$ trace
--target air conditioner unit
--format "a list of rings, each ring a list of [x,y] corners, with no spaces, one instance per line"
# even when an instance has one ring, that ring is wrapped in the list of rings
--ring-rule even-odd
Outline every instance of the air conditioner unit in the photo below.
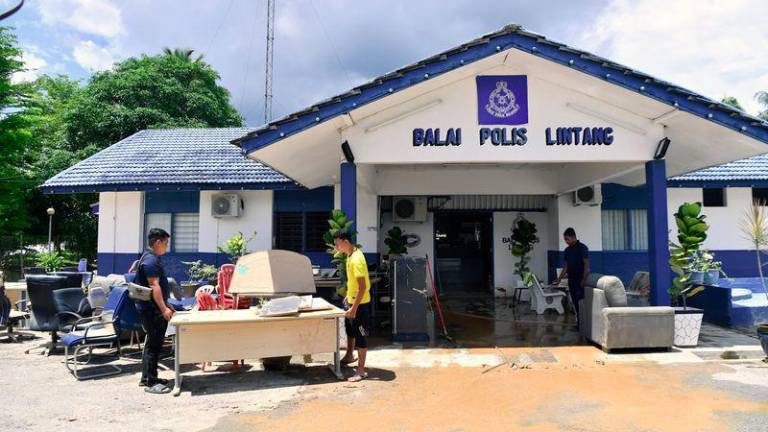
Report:
[[[596,206],[602,204],[602,198],[601,187],[598,183],[597,185],[595,185],[584,187],[577,190],[573,193],[573,205],[576,206],[583,205]]]
[[[232,193],[223,193],[221,194],[216,194],[212,196],[211,211],[212,216],[217,218],[230,217],[238,217],[241,215],[243,208],[243,203],[239,195]]]
[[[393,222],[424,222],[427,218],[427,197],[395,197],[393,200]]]

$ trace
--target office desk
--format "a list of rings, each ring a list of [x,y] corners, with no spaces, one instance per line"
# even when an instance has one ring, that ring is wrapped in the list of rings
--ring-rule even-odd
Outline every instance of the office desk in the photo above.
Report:
[[[239,359],[252,359],[334,352],[333,373],[341,380],[339,341],[340,326],[338,320],[344,316],[344,311],[333,306],[332,309],[299,313],[298,315],[277,317],[261,317],[257,308],[230,310],[178,312],[169,323],[176,326],[176,336],[174,341],[176,386],[173,394],[177,396],[181,393],[182,379],[180,372],[180,364],[198,363]]]

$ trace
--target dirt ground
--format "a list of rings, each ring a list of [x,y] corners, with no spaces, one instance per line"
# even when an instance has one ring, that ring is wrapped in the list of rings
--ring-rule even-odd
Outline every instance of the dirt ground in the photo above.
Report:
[[[261,371],[256,361],[250,369],[234,373],[220,372],[202,374],[193,364],[185,367],[184,391],[180,397],[145,394],[137,385],[141,365],[134,361],[121,360],[125,372],[119,376],[77,382],[65,369],[60,354],[49,357],[22,352],[39,341],[0,345],[0,404],[3,408],[2,431],[76,430],[81,431],[123,430],[162,431],[293,431],[316,430],[339,431],[671,431],[768,431],[768,365],[758,360],[742,361],[712,361],[668,364],[649,361],[612,362],[599,350],[589,346],[543,349],[402,350],[384,347],[371,353],[370,380],[355,384],[336,381],[318,357],[316,366],[293,365],[283,373]],[[173,378],[170,370],[163,370],[161,377]]]
[[[248,413],[222,418],[211,431],[272,431],[323,430],[346,431],[615,431],[768,431],[768,367],[753,362],[726,365],[715,363],[659,366],[651,363],[624,365],[589,361],[591,356],[586,350],[579,355],[566,355],[567,348],[555,352],[562,360],[557,364],[537,364],[514,368],[507,365],[495,368],[451,368],[372,370],[370,380],[359,384],[337,384],[306,389],[298,398],[281,404],[277,409],[258,413]]]

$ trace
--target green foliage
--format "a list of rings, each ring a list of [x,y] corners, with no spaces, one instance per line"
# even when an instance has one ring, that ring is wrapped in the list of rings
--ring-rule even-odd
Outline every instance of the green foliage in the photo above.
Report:
[[[58,271],[68,263],[63,254],[59,252],[55,251],[49,252],[45,251],[37,254],[36,259],[36,263],[38,267],[44,268],[47,272],[51,272]]]
[[[677,275],[673,280],[672,286],[668,290],[674,302],[683,295],[691,296],[696,293],[688,290],[692,287],[691,272],[695,271],[693,267],[697,259],[701,260],[700,247],[706,239],[709,226],[705,221],[706,216],[701,214],[701,203],[687,203],[682,204],[674,215],[678,231],[677,239],[679,243],[669,242],[670,254],[669,264],[672,271]]]
[[[529,221],[523,218],[521,218],[513,229],[511,241],[512,239],[511,249],[512,255],[519,258],[518,262],[514,264],[515,269],[514,273],[522,276],[529,272],[528,264],[530,260],[530,253],[533,250],[534,244],[540,241],[537,235],[537,229],[535,223]]]
[[[218,84],[219,74],[209,65],[200,59],[194,60],[182,50],[174,50],[159,55],[131,58],[116,64],[113,69],[96,73],[85,88],[72,101],[65,115],[68,140],[72,146],[79,149],[91,147],[94,151],[116,142],[142,129],[178,127],[222,127],[242,125],[242,119],[231,104],[229,91]]]
[[[744,109],[736,98],[732,96],[726,96],[720,101],[723,103],[731,106],[739,110],[744,111]]]
[[[327,247],[327,253],[332,254],[332,259],[331,263],[336,265],[340,275],[341,283],[339,290],[336,292],[340,295],[346,295],[346,263],[347,255],[344,253],[335,249],[334,242],[334,237],[339,231],[350,232],[353,239],[356,238],[357,231],[353,231],[354,221],[348,219],[346,215],[342,210],[334,209],[331,213],[328,221],[329,225],[329,230],[323,234],[323,239]]]
[[[57,209],[53,221],[53,241],[55,246],[92,260],[96,257],[97,219],[91,212],[90,205],[98,200],[97,194],[72,194],[44,196],[37,187],[46,180],[100,150],[142,129],[168,127],[222,127],[242,125],[242,119],[231,104],[229,92],[218,84],[219,74],[191,50],[168,49],[162,54],[128,59],[115,65],[112,70],[97,73],[85,83],[62,76],[42,76],[33,83],[13,84],[10,76],[22,70],[21,52],[11,31],[0,27],[0,145],[3,151],[0,169],[0,235],[20,236],[25,239],[47,235],[48,219],[45,211],[49,206]]]
[[[756,201],[746,210],[741,222],[741,229],[744,237],[751,242],[755,252],[758,270],[762,288],[768,299],[768,289],[763,272],[763,268],[762,255],[768,247],[768,210],[766,210],[766,203],[761,201]]]
[[[7,27],[0,27],[0,148],[3,152],[0,161],[0,231],[4,236],[27,228],[33,223],[26,209],[26,202],[34,186],[33,172],[30,168],[30,150],[35,144],[29,129],[29,123],[24,115],[29,98],[29,86],[12,83],[12,75],[25,69],[20,59],[21,55],[16,38]]]
[[[395,226],[386,232],[387,236],[383,242],[389,247],[388,255],[407,255],[408,253],[406,243],[407,245],[407,241],[401,228],[397,226]]]
[[[218,247],[218,251],[227,254],[232,262],[235,263],[243,256],[249,253],[246,246],[253,240],[253,236],[246,240],[244,237],[242,232],[238,232],[227,240],[224,248]]]
[[[200,282],[204,280],[209,280],[217,275],[218,270],[215,266],[203,263],[202,259],[195,261],[182,261],[182,263],[188,266],[187,274],[189,277],[189,282]]]
[[[765,120],[768,120],[768,91],[760,91],[755,94],[755,98],[758,103],[763,107],[758,116]]]

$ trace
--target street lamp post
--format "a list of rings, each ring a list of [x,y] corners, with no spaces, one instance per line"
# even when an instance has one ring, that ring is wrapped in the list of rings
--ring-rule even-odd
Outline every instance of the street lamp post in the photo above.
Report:
[[[52,251],[52,220],[53,216],[55,213],[55,208],[51,207],[47,209],[47,213],[49,216],[49,221],[48,242],[48,252],[51,253]]]

